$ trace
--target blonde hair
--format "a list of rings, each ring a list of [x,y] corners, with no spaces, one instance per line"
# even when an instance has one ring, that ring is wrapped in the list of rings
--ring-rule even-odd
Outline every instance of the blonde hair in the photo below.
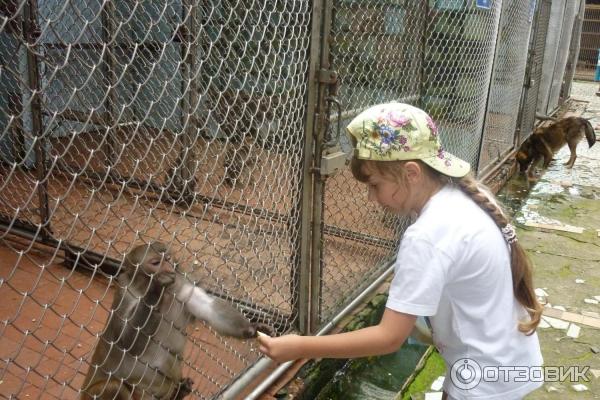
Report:
[[[519,303],[524,306],[530,317],[530,321],[520,321],[519,330],[529,336],[534,333],[541,319],[543,309],[534,292],[532,273],[533,266],[526,253],[517,240],[509,244],[511,250],[510,254],[513,288],[514,295]],[[435,170],[419,160],[411,160],[419,163],[427,175],[444,185],[451,184],[457,187],[470,198],[491,217],[500,230],[507,227],[510,221],[490,191],[470,175],[460,178],[451,178]],[[374,172],[380,175],[405,182],[404,161],[383,161],[363,160],[353,157],[351,161],[351,170],[355,178],[361,182],[367,182],[370,176]]]

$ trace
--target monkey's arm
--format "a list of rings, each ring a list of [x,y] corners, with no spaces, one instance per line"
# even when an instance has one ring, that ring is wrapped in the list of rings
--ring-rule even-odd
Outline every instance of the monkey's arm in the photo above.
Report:
[[[208,295],[205,291],[189,282],[182,279],[182,283],[176,295],[178,300],[183,302],[187,311],[196,318],[206,322],[216,330],[219,334],[240,338],[250,338],[256,336],[256,328],[240,312],[223,300]]]

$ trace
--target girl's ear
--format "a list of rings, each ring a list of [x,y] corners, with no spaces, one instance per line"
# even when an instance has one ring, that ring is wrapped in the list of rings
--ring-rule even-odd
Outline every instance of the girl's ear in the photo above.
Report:
[[[406,178],[408,182],[412,184],[420,182],[422,178],[424,172],[421,166],[418,162],[413,161],[409,161],[404,164],[404,169]]]

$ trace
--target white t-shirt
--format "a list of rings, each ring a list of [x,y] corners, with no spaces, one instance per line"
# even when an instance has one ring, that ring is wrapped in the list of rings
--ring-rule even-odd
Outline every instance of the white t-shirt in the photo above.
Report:
[[[528,320],[529,316],[513,295],[509,248],[496,224],[484,211],[458,188],[446,186],[430,199],[414,224],[408,227],[401,242],[395,266],[395,274],[390,288],[387,306],[390,310],[420,316],[430,316],[434,342],[448,366],[443,389],[454,399],[518,399],[542,385],[543,374],[533,373],[533,383],[529,377],[532,373],[523,367],[541,366],[543,362],[537,334],[527,336],[518,330],[518,320]]]

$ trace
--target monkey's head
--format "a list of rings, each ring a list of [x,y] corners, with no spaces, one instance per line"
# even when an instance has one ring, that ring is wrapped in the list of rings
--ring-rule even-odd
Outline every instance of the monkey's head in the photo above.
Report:
[[[135,274],[158,280],[161,284],[170,284],[175,280],[176,274],[176,266],[167,246],[163,243],[159,242],[154,242],[146,244],[138,245],[127,254],[124,265],[124,273],[132,276]]]

